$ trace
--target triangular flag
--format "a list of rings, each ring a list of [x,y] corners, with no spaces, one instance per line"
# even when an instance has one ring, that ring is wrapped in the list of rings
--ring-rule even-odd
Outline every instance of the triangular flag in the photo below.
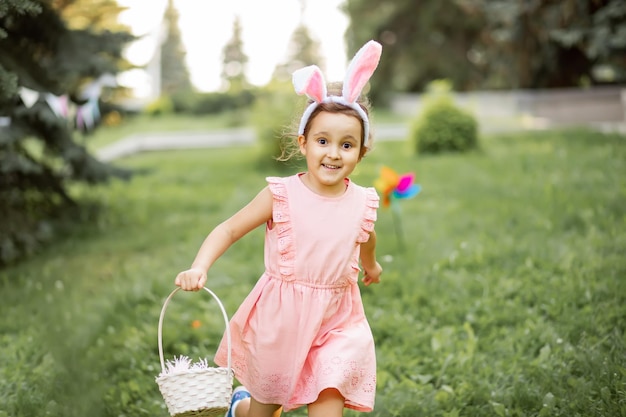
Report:
[[[56,115],[58,117],[67,118],[68,114],[68,99],[67,95],[60,96],[56,96],[50,93],[46,93],[45,99],[47,103]]]
[[[19,91],[20,98],[21,98],[25,106],[29,108],[33,106],[37,101],[39,98],[39,92],[34,90],[29,89],[24,87],[21,87]]]

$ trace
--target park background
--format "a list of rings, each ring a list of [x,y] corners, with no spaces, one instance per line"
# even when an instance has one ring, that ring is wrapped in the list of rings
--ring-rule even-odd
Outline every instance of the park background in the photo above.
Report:
[[[625,300],[626,296],[626,150],[624,141],[626,61],[626,5],[619,1],[446,1],[438,2],[347,0],[338,4],[347,19],[344,36],[346,60],[369,38],[383,43],[383,59],[367,90],[374,104],[375,147],[354,173],[356,183],[373,186],[383,166],[414,174],[423,191],[416,197],[379,210],[377,228],[384,283],[361,290],[377,344],[378,380],[375,416],[626,416]],[[304,17],[299,19],[267,84],[250,84],[242,21],[235,16],[220,52],[220,87],[202,92],[191,82],[176,2],[166,2],[159,46],[140,69],[126,54],[138,37],[120,18],[127,4],[110,0],[6,0],[0,4],[0,271],[0,416],[167,416],[167,411],[154,379],[160,371],[156,336],[158,315],[177,272],[187,267],[207,232],[253,197],[270,175],[287,175],[302,169],[301,163],[279,164],[275,160],[280,133],[304,105],[290,85],[290,72],[304,65],[325,63],[323,49]],[[166,318],[164,332],[166,356],[211,357],[223,329],[218,309],[204,294],[176,294]],[[213,268],[208,283],[232,314],[261,273],[263,232],[258,229],[231,248]],[[150,94],[139,98],[123,81],[128,70],[150,73]],[[310,5],[296,1],[302,17]],[[304,408],[288,415],[306,415]]]

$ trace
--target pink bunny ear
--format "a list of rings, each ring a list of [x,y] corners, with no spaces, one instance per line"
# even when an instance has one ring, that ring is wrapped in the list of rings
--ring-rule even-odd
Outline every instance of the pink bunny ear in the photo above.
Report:
[[[326,83],[320,69],[316,65],[312,65],[300,69],[294,72],[292,78],[293,83],[296,93],[300,95],[305,94],[311,99],[318,103],[322,102],[327,95]]]
[[[342,93],[344,98],[350,103],[355,102],[377,67],[382,53],[382,45],[372,40],[364,45],[356,54],[349,65],[344,81],[343,89]]]

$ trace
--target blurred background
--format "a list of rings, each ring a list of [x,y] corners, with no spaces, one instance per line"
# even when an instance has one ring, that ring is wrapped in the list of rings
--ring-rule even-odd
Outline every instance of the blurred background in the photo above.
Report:
[[[348,60],[363,43],[374,38],[385,46],[382,59],[367,92],[379,114],[389,116],[380,136],[407,136],[410,120],[422,111],[424,93],[434,88],[447,90],[456,105],[471,111],[481,132],[574,125],[585,125],[611,131],[624,130],[626,63],[626,5],[619,0],[506,1],[468,0],[379,2],[374,0],[334,0],[325,2],[278,0],[263,2],[237,0],[221,4],[188,0],[5,0],[0,6],[0,132],[6,152],[30,155],[30,163],[41,166],[41,160],[20,144],[23,138],[32,138],[50,154],[55,154],[73,178],[94,183],[121,172],[99,162],[114,158],[124,151],[105,149],[94,159],[85,138],[101,126],[114,126],[136,115],[222,116],[226,128],[254,128],[238,133],[232,140],[272,142],[297,102],[291,93],[290,76],[295,69],[312,64],[320,66],[330,81],[341,81]],[[43,183],[6,180],[3,187],[35,187],[35,193],[57,192],[64,200],[64,180],[56,167],[46,166]],[[30,169],[20,162],[6,168],[18,178]]]

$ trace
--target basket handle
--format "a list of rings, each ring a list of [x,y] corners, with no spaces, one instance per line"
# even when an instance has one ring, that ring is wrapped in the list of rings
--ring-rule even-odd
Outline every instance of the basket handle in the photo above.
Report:
[[[222,303],[215,293],[206,287],[202,288],[214,298],[221,310],[225,323],[228,351],[227,357],[228,367],[228,372],[232,374],[231,339],[230,328],[227,313]],[[165,371],[165,364],[163,351],[162,334],[162,328],[165,312],[168,305],[174,294],[182,288],[176,287],[170,294],[164,302],[160,315],[158,326],[158,345],[160,361],[162,371]]]

